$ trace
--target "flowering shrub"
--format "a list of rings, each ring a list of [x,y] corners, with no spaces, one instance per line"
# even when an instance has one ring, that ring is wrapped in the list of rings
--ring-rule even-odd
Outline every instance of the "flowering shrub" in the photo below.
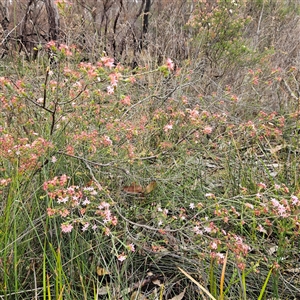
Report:
[[[54,62],[46,66],[24,63],[24,70],[16,76],[8,74],[0,78],[1,91],[0,96],[0,194],[4,199],[1,220],[5,226],[0,235],[0,267],[4,271],[4,279],[0,278],[0,290],[9,298],[20,276],[25,291],[41,288],[50,294],[53,285],[57,299],[69,294],[72,300],[79,297],[72,292],[81,289],[87,300],[92,289],[99,284],[107,287],[109,295],[116,299],[124,298],[152,282],[166,287],[165,299],[169,299],[179,295],[173,284],[178,278],[178,265],[190,270],[217,299],[219,292],[216,287],[225,277],[227,286],[226,297],[234,300],[242,296],[236,291],[249,289],[249,297],[258,298],[257,289],[251,286],[260,286],[270,274],[277,291],[267,285],[263,288],[269,294],[286,295],[280,276],[289,281],[290,263],[298,260],[300,195],[298,154],[299,102],[297,96],[297,67],[283,68],[275,67],[262,59],[272,59],[272,53],[266,52],[252,60],[253,51],[243,46],[245,36],[239,33],[251,20],[240,13],[247,11],[243,1],[216,1],[212,7],[205,1],[198,1],[186,28],[199,32],[198,37],[205,37],[204,51],[210,48],[211,67],[229,70],[242,66],[235,75],[239,80],[233,81],[231,76],[213,79],[201,76],[190,60],[179,62],[167,56],[159,67],[151,69],[152,64],[144,64],[133,70],[105,54],[94,63],[81,61],[81,54],[77,47],[50,41],[44,50],[53,52]],[[185,293],[190,293],[189,298],[195,298],[196,291],[190,283],[184,281]],[[69,1],[56,1],[61,10],[67,10]],[[226,267],[228,272],[222,276],[221,269]],[[299,286],[293,281],[295,295]],[[225,67],[228,62],[232,63],[232,69]],[[41,273],[41,281],[37,280],[37,272]],[[96,295],[106,292],[99,288]]]

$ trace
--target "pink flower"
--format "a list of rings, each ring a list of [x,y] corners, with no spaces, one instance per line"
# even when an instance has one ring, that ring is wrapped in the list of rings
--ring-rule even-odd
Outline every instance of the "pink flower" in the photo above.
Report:
[[[66,181],[70,178],[65,174],[61,175],[61,176],[59,180],[60,185],[63,186],[68,182]]]
[[[211,134],[213,129],[211,126],[205,126],[203,130],[203,133],[206,134]]]
[[[126,260],[127,256],[123,253],[119,255],[118,254],[117,258],[120,262],[124,262],[122,261]]]
[[[274,198],[271,199],[271,203],[272,203],[274,207],[278,207],[280,205],[279,201]]]
[[[245,207],[249,208],[250,209],[254,209],[254,206],[253,205],[249,203],[245,203]]]
[[[62,217],[65,217],[69,215],[70,213],[68,209],[62,209],[64,210],[60,210],[59,213]]]
[[[111,86],[107,86],[107,92],[109,95],[114,94],[114,88]]]
[[[104,232],[104,233],[106,236],[110,236],[111,232],[109,228],[107,227],[105,227]]]
[[[67,56],[72,56],[72,52],[70,51],[68,46],[64,44],[60,44],[59,49],[63,53]]]
[[[71,224],[64,223],[62,224],[61,225],[61,229],[63,233],[70,233],[72,231],[73,227],[73,225]]]
[[[48,216],[52,216],[55,215],[56,211],[56,210],[51,208],[47,208],[47,214]]]
[[[267,234],[267,232],[260,223],[257,228],[257,230],[263,233]]]
[[[103,62],[104,66],[111,68],[114,67],[114,59],[109,57],[102,57],[101,60]]]
[[[50,41],[46,44],[46,48],[55,48],[56,44],[56,42],[52,40]]]
[[[118,222],[118,220],[116,216],[112,216],[111,220],[111,224],[114,226],[116,226]]]
[[[174,70],[174,63],[173,62],[169,57],[166,61],[167,68],[171,71],[172,70]]]
[[[164,126],[164,131],[167,132],[173,128],[173,125],[172,124],[168,124]]]
[[[218,246],[218,244],[214,241],[210,244],[210,248],[214,250],[216,250]]]
[[[115,87],[113,86],[117,86],[119,75],[120,74],[112,73],[110,74],[109,75],[110,81],[112,86]]]
[[[280,185],[276,184],[274,186],[275,190],[278,190],[282,187]]]
[[[292,201],[292,205],[298,205],[299,204],[299,200],[297,196],[293,195],[291,197]]]
[[[57,199],[57,203],[64,203],[68,202],[69,198],[68,196],[64,197],[60,197]]]
[[[100,209],[107,209],[111,206],[110,205],[108,202],[102,201],[98,207]]]
[[[134,76],[130,76],[129,79],[130,83],[132,83],[132,84],[136,82],[136,80]]]
[[[259,81],[259,77],[258,76],[254,76],[252,80],[253,84],[257,85]]]
[[[87,230],[90,225],[88,222],[83,225],[82,230],[83,232]]]
[[[215,254],[215,256],[219,264],[222,264],[224,261],[225,255],[222,253],[219,252]]]
[[[279,204],[277,208],[278,214],[283,217],[287,217],[288,215],[286,212],[286,208],[283,206],[285,205]]]
[[[106,146],[111,146],[112,144],[112,142],[110,138],[106,135],[104,135],[102,141],[103,145]]]
[[[127,106],[131,105],[130,99],[131,101],[130,96],[126,96],[122,99],[121,100],[120,102],[124,105],[128,105]]]
[[[90,202],[88,198],[86,197],[84,201],[82,203],[83,206],[85,206],[89,204],[90,204]]]
[[[194,231],[196,235],[203,235],[203,231],[201,230],[200,230],[199,226],[195,226],[193,229],[193,231]]]
[[[196,109],[191,110],[189,111],[190,115],[191,118],[194,119],[198,118],[199,116],[199,111]]]
[[[244,270],[246,266],[244,262],[239,262],[237,265],[240,270]]]
[[[212,228],[207,226],[208,227],[204,227],[204,231],[208,233],[212,232]]]
[[[262,182],[261,182],[257,184],[259,188],[264,189],[266,189],[266,184]]]
[[[135,252],[135,248],[134,244],[130,243],[132,244],[127,245],[127,247],[130,251]]]
[[[109,210],[105,210],[103,214],[102,214],[104,218],[103,221],[105,224],[110,222],[112,219],[111,211]]]

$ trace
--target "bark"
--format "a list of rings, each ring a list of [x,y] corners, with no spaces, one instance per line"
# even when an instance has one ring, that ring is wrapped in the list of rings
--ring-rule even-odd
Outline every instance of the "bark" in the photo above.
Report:
[[[146,0],[146,3],[144,11],[143,26],[143,35],[144,35],[148,32],[149,20],[149,16],[151,4],[151,0]]]
[[[116,17],[114,21],[113,30],[113,44],[112,42],[114,57],[116,61],[117,58],[117,27],[119,18],[123,8],[123,0],[120,0],[120,4]]]
[[[149,16],[151,4],[151,0],[146,0],[145,9],[144,7],[143,17],[142,34],[140,40],[140,44],[139,46],[140,50],[142,49],[144,45],[145,35],[147,34],[149,25]]]
[[[48,17],[49,31],[49,39],[54,41],[58,40],[60,31],[60,19],[58,10],[53,0],[45,0],[45,4]]]

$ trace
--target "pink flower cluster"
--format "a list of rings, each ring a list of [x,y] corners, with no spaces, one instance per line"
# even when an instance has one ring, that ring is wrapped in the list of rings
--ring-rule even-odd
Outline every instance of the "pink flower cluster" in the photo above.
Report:
[[[43,184],[43,187],[49,197],[54,200],[53,207],[47,207],[47,215],[50,217],[60,216],[64,219],[69,218],[61,224],[61,228],[62,232],[67,233],[71,232],[75,224],[81,224],[81,231],[86,231],[90,228],[96,230],[98,226],[95,224],[100,222],[103,226],[105,235],[110,235],[109,225],[116,226],[118,222],[117,218],[113,215],[108,202],[104,201],[98,202],[99,196],[99,188],[98,190],[92,186],[78,187],[80,186],[68,186],[69,177],[64,174],[59,177],[57,176]],[[78,219],[78,213],[79,212],[80,216]],[[99,220],[99,216],[101,216],[101,220]]]

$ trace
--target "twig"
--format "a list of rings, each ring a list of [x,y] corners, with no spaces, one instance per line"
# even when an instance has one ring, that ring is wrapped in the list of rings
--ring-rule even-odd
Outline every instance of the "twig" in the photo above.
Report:
[[[49,75],[50,69],[49,65],[46,70],[45,82],[44,83],[43,99],[43,108],[47,107],[46,106],[47,90],[47,86]]]
[[[299,100],[295,94],[293,92],[290,87],[284,79],[282,80],[285,86],[289,92],[291,97],[292,97],[296,100],[298,101]]]
[[[96,179],[92,170],[92,169],[87,162],[87,161],[84,160],[83,162],[84,162],[86,166],[89,170],[93,180],[97,186],[97,187],[100,191],[104,189],[102,187],[101,185],[97,179]]]
[[[87,165],[87,164],[91,164],[96,166],[105,167],[112,167],[120,170],[124,172],[125,174],[130,175],[130,173],[129,171],[125,169],[114,165],[114,162],[106,163],[108,164],[103,164],[95,162],[89,160],[79,156],[73,155],[60,151],[57,152],[57,153],[74,158],[78,159],[82,161]],[[90,169],[90,166],[89,167]]]
[[[22,23],[26,15],[27,14],[25,14],[20,22],[16,25],[14,26],[16,27],[12,28],[2,40],[0,43],[0,46],[2,46],[8,38],[13,31]]]

